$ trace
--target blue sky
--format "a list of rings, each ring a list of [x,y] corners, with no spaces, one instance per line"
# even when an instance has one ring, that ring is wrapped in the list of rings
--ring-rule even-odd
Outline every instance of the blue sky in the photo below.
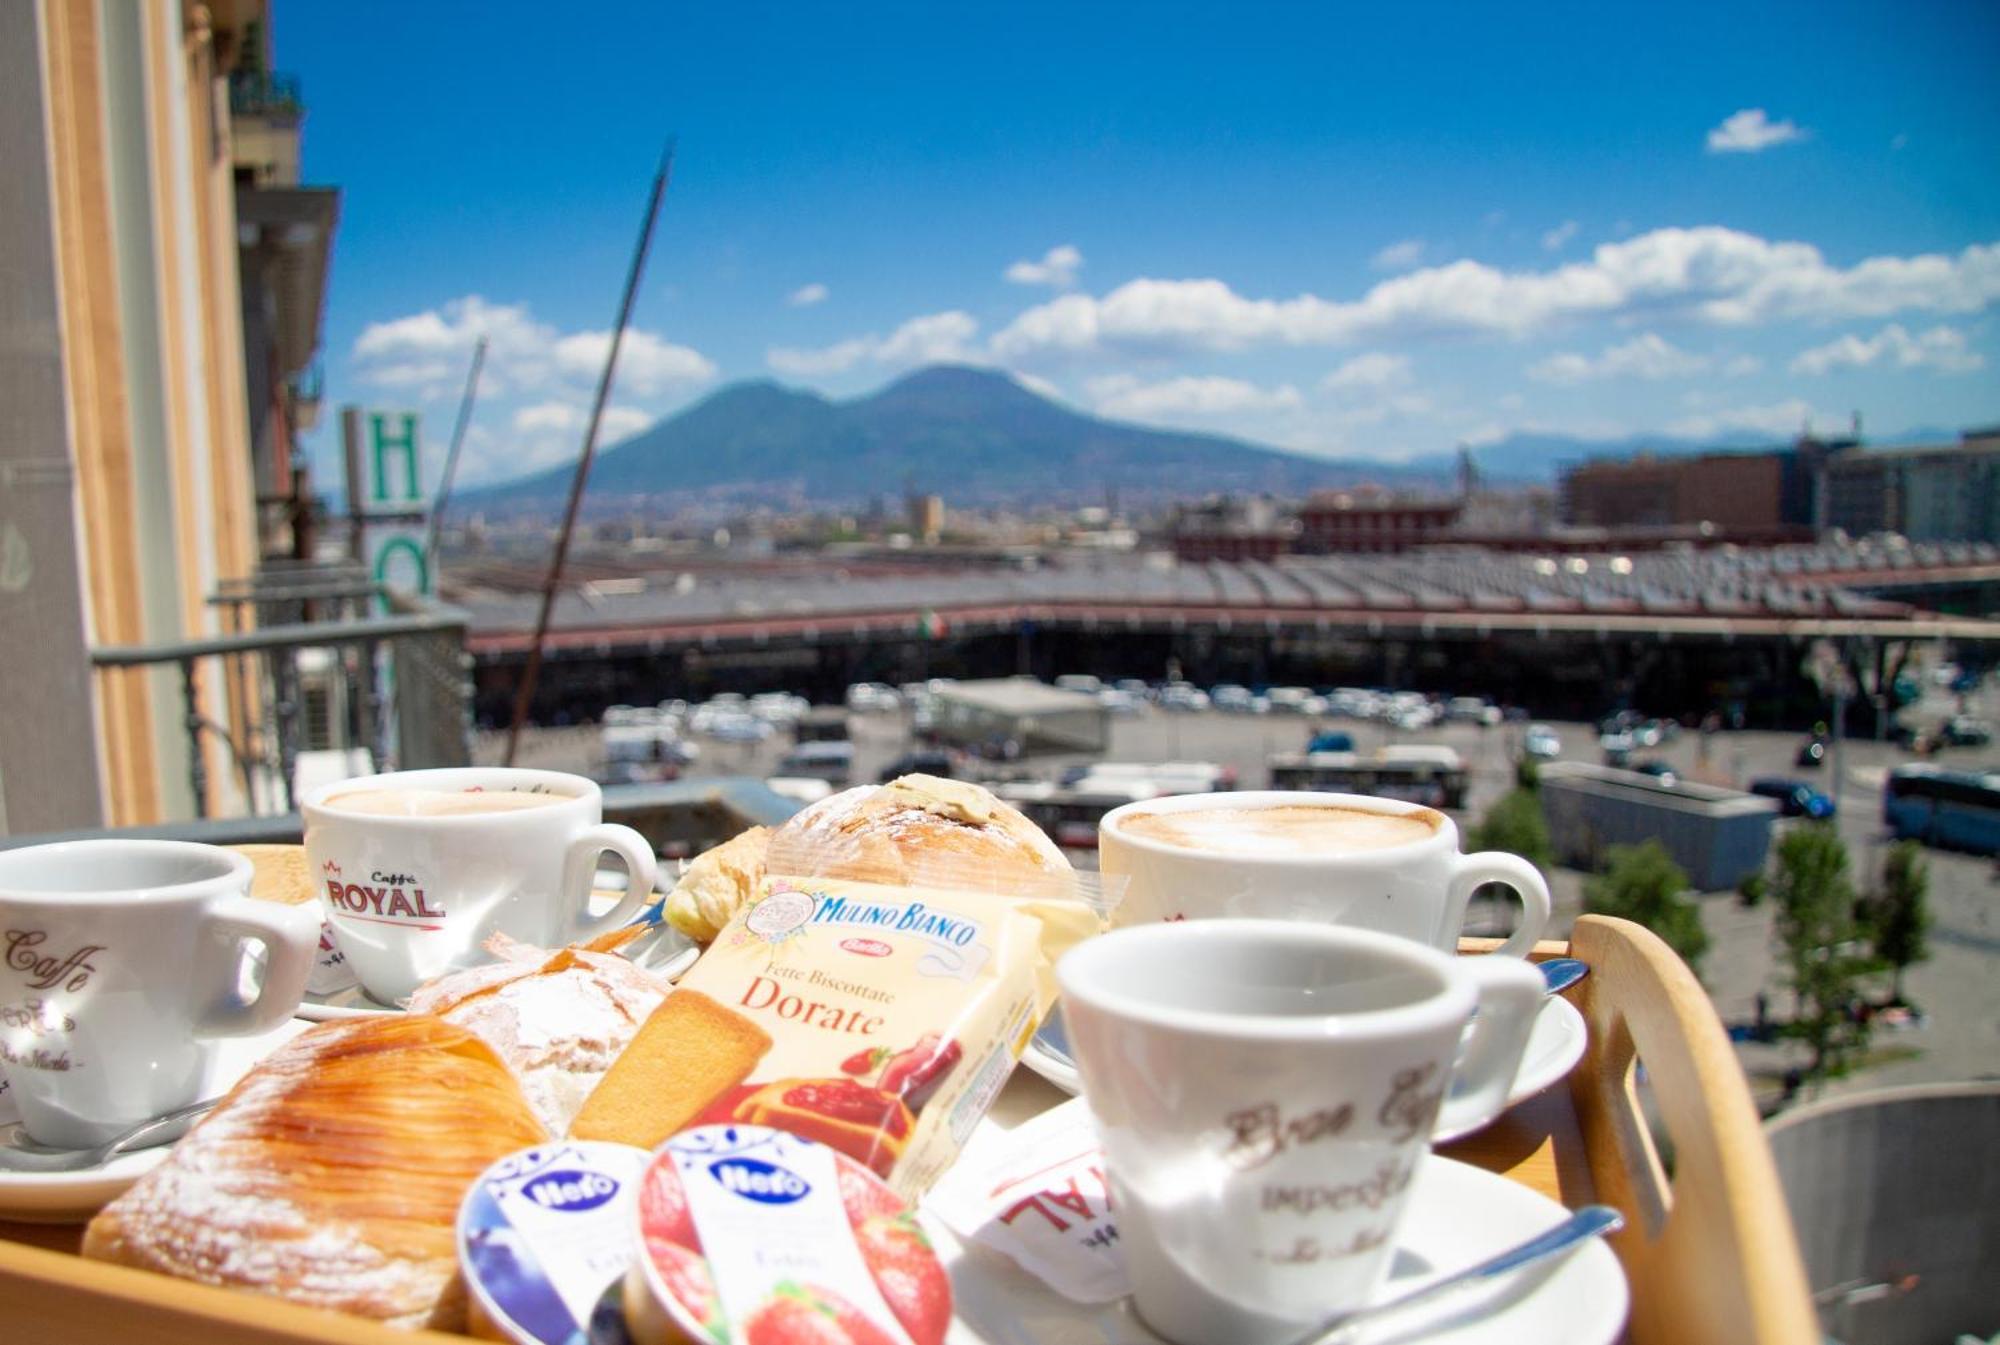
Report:
[[[1594,435],[1838,429],[1858,409],[1871,433],[2000,421],[2000,85],[2000,7],[1985,4],[1697,6],[1124,6],[536,5],[278,5],[277,64],[305,81],[305,177],[344,190],[325,327],[328,403],[418,407],[440,452],[476,332],[494,341],[466,478],[497,479],[573,456],[660,141],[679,134],[675,176],[607,424],[614,439],[737,378],[772,377],[847,397],[934,358],[991,363],[1086,410],[1337,455],[1399,459],[1529,429]]]

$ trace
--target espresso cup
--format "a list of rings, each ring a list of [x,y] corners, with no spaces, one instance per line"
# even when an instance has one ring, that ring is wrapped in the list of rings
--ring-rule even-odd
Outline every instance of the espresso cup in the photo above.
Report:
[[[1347,794],[1273,791],[1175,796],[1124,805],[1105,814],[1098,837],[1101,872],[1128,881],[1115,925],[1233,916],[1313,921],[1394,934],[1453,953],[1470,898],[1483,883],[1500,883],[1512,889],[1523,903],[1520,923],[1496,952],[1524,958],[1549,923],[1550,899],[1546,882],[1531,863],[1506,852],[1459,853],[1458,832],[1450,818],[1432,809],[1393,800]]]
[[[1154,1331],[1182,1344],[1287,1342],[1327,1316],[1364,1306],[1385,1280],[1407,1192],[1437,1123],[1475,1124],[1502,1109],[1542,999],[1541,976],[1515,958],[1453,958],[1404,938],[1377,932],[1248,919],[1132,927],[1078,944],[1057,964],[1065,1017],[1085,1096],[1098,1125],[1136,1309]]]
[[[264,1033],[286,1021],[297,1008],[316,954],[319,921],[312,908],[261,902],[249,897],[253,869],[247,858],[217,847],[172,841],[107,839],[57,843],[0,852],[0,1064],[28,1135],[39,1143],[72,1149],[97,1145],[146,1120],[198,1100],[207,1084],[215,1039]],[[264,948],[262,982],[245,989],[248,945]]]
[[[401,772],[342,781],[317,788],[304,799],[305,841],[314,882],[336,943],[369,997],[392,1004],[443,972],[489,960],[480,945],[495,933],[548,947],[581,940],[630,921],[649,900],[657,874],[655,854],[646,839],[629,827],[602,823],[602,790],[587,778],[550,771],[503,768],[461,768]],[[589,901],[599,858],[606,850],[621,857],[629,874],[625,894],[611,912],[592,918]]]

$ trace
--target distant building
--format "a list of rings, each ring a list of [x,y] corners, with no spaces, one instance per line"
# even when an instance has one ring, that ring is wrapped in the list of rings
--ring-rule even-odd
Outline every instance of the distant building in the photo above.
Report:
[[[1805,497],[1787,489],[1795,453],[1791,450],[1741,453],[1710,453],[1686,457],[1657,457],[1646,454],[1623,460],[1596,459],[1564,469],[1559,482],[1559,508],[1562,522],[1573,527],[1654,528],[1707,524],[1719,529],[1761,531],[1787,525],[1808,526]]]
[[[1270,560],[1293,551],[1298,538],[1299,523],[1284,513],[1274,501],[1264,497],[1217,497],[1177,509],[1170,529],[1175,557],[1187,561],[1226,560]]]
[[[908,521],[913,536],[922,543],[935,546],[940,540],[945,525],[945,507],[941,496],[934,494],[911,494],[907,500]]]
[[[1893,531],[1913,541],[2000,541],[2000,429],[1968,431],[1956,445],[1875,448],[1847,447],[1828,456],[1820,467],[1816,506],[1817,520],[1823,529],[1840,529],[1854,536]]]
[[[1464,508],[1463,502],[1369,497],[1360,493],[1322,493],[1312,496],[1299,512],[1299,550],[1316,554],[1400,552],[1446,540],[1459,521]]]

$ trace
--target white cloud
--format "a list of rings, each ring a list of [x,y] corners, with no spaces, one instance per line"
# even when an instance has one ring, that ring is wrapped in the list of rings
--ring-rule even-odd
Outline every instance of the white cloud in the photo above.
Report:
[[[1211,416],[1299,409],[1304,402],[1297,388],[1287,383],[1268,389],[1246,381],[1220,376],[1189,376],[1148,384],[1126,374],[1093,379],[1087,387],[1100,414],[1123,419],[1148,420],[1195,416]]]
[[[1544,249],[1551,252],[1559,251],[1577,235],[1579,226],[1576,220],[1565,220],[1563,223],[1545,232],[1541,238],[1541,244]]]
[[[1009,371],[1009,376],[1026,389],[1048,400],[1066,403],[1070,400],[1059,387],[1049,380],[1031,373],[1016,371]]]
[[[600,375],[609,337],[607,331],[566,333],[534,319],[526,305],[492,304],[473,294],[415,314],[367,325],[351,350],[359,380],[375,386],[413,389],[423,398],[455,396],[464,380],[474,346],[482,334],[489,342],[481,385],[482,398],[564,386],[586,386]],[[628,329],[621,349],[617,383],[640,397],[695,387],[715,379],[717,367],[695,349],[670,343],[655,333],[636,327]]]
[[[658,419],[654,415],[635,407],[612,405],[606,407],[601,423],[599,439],[600,445],[610,445],[632,436],[650,427]]]
[[[716,377],[715,364],[690,348],[669,343],[649,331],[628,328],[621,343],[616,372],[617,386],[636,395],[651,396],[677,386],[701,385]],[[575,333],[558,339],[552,350],[557,369],[580,380],[594,380],[601,375],[611,336],[609,331]]]
[[[1706,357],[1682,350],[1650,331],[1622,344],[1605,348],[1596,358],[1573,352],[1556,353],[1526,370],[1529,378],[1558,385],[1570,385],[1593,380],[1627,377],[1655,380],[1690,376],[1710,368],[1711,361]]]
[[[1805,139],[1809,133],[1788,119],[1772,122],[1763,108],[1750,108],[1737,111],[1707,133],[1706,146],[1709,153],[1756,153],[1774,146]]]
[[[830,291],[825,284],[818,282],[811,282],[795,290],[788,295],[786,301],[788,305],[795,307],[808,307],[824,302],[829,296]]]
[[[1741,354],[1731,358],[1724,363],[1721,370],[1725,377],[1734,378],[1745,377],[1756,373],[1763,368],[1763,360],[1755,355]]]
[[[1341,302],[1306,293],[1286,300],[1245,297],[1219,279],[1134,279],[1101,297],[1071,293],[1026,310],[992,339],[994,351],[1008,361],[1112,351],[1140,354],[1193,350],[1235,350],[1260,345],[1305,345],[1440,332],[1467,332],[1522,337],[1582,319],[1674,315],[1721,325],[1745,325],[1781,319],[1881,316],[1900,311],[1972,312],[2000,300],[2000,243],[1971,246],[1959,253],[1870,258],[1846,269],[1830,265],[1815,246],[1798,242],[1775,242],[1724,227],[1666,228],[1594,248],[1590,259],[1548,269],[1510,272],[1466,259],[1380,281],[1358,299]]]
[[[1931,368],[1944,373],[1970,372],[1984,366],[1984,357],[1969,348],[1965,332],[1942,324],[1913,337],[1901,324],[1889,324],[1870,338],[1848,333],[1827,344],[1804,351],[1791,362],[1791,372],[1820,376],[1840,367],[1866,367],[1881,362],[1899,369]]]
[[[1066,289],[1073,285],[1083,262],[1082,254],[1073,244],[1063,244],[1051,248],[1039,261],[1018,260],[1007,267],[1004,273],[1005,279],[1018,284],[1048,286],[1059,289]]]
[[[1371,352],[1349,359],[1323,378],[1319,386],[1326,390],[1377,389],[1406,385],[1411,381],[1411,362],[1408,356]]]
[[[518,408],[512,418],[512,427],[519,433],[541,433],[565,431],[580,428],[584,417],[581,408],[566,402],[548,401]]]
[[[795,377],[835,376],[863,364],[902,366],[940,362],[978,362],[982,357],[973,343],[979,323],[963,311],[954,310],[911,318],[886,337],[869,334],[815,349],[773,348],[767,351],[767,362],[773,370]]]
[[[1405,271],[1415,266],[1421,261],[1427,245],[1421,238],[1409,238],[1385,246],[1374,255],[1371,264],[1375,269],[1393,272]]]
[[[1777,438],[1789,438],[1809,428],[1815,418],[1824,421],[1830,418],[1825,413],[1816,411],[1802,399],[1792,399],[1773,404],[1733,408],[1687,417],[1668,425],[1668,432],[1680,437],[1701,438],[1729,431],[1749,431]]]

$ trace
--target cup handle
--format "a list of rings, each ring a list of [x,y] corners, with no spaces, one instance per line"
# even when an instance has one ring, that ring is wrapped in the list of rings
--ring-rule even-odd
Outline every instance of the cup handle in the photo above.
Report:
[[[1449,940],[1444,949],[1448,952],[1454,948],[1471,897],[1478,887],[1489,882],[1498,882],[1514,890],[1522,901],[1522,915],[1518,928],[1493,953],[1515,958],[1526,958],[1549,923],[1552,902],[1545,879],[1535,867],[1519,856],[1501,850],[1463,855],[1453,871],[1449,889],[1444,934]]]
[[[565,862],[564,891],[574,900],[571,941],[583,940],[629,923],[650,900],[657,878],[657,860],[649,842],[636,830],[620,824],[598,824],[583,831],[570,841]],[[589,898],[599,855],[608,850],[623,858],[629,872],[625,897],[606,915],[592,919],[588,914]]]
[[[1458,970],[1474,982],[1478,997],[1477,1012],[1453,1073],[1452,1086],[1439,1113],[1438,1130],[1457,1130],[1479,1126],[1503,1110],[1545,997],[1544,977],[1532,964],[1512,958],[1476,957],[1459,959]]]
[[[296,1013],[317,956],[320,924],[319,904],[287,906],[231,895],[215,901],[206,912],[202,949],[195,972],[197,985],[228,985],[228,989],[211,1001],[194,1026],[196,1037],[233,1037],[255,1035],[272,1030]],[[258,942],[266,948],[266,965],[260,989],[254,998],[244,1000],[235,991],[245,943]]]

